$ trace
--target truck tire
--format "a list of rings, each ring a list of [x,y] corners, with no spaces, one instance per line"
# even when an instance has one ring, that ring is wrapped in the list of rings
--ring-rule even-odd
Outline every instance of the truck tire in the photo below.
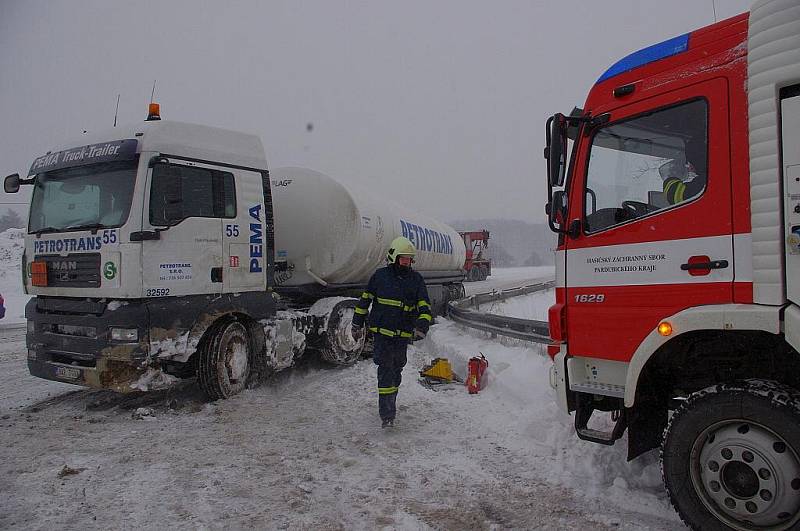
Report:
[[[224,399],[239,393],[246,387],[252,366],[252,356],[249,336],[246,328],[241,322],[233,320],[223,322],[212,327],[202,342],[199,353],[197,372],[198,384],[211,400]]]
[[[320,352],[322,359],[335,365],[345,366],[355,364],[362,356],[365,340],[365,333],[360,339],[355,340],[352,335],[352,321],[357,300],[343,300],[335,305],[327,321],[327,327]]]
[[[778,530],[795,529],[800,519],[800,394],[795,390],[772,381],[749,380],[742,382],[718,385],[693,393],[675,412],[666,428],[661,454],[663,479],[672,504],[685,523],[694,529],[765,529]]]
[[[446,286],[447,292],[447,298],[445,302],[447,303],[465,298],[466,297],[465,288],[463,283],[458,283],[456,284],[449,284]]]

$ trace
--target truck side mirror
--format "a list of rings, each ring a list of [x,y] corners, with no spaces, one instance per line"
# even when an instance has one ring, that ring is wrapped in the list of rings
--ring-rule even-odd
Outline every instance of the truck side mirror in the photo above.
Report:
[[[566,121],[564,115],[557,113],[548,120],[546,133],[547,139],[547,145],[545,151],[545,155],[547,159],[548,178],[550,186],[555,187],[563,186],[564,182],[566,162],[565,158],[566,146],[566,140],[565,129]]]
[[[4,189],[5,193],[18,193],[20,186],[20,177],[18,173],[14,173],[6,177],[4,181]]]
[[[567,195],[563,190],[559,190],[554,192],[551,201],[547,206],[547,213],[553,223],[563,227],[567,214]]]

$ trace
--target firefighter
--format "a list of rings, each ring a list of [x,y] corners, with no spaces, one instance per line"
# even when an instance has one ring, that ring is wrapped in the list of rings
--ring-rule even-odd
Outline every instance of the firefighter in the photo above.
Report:
[[[425,338],[432,319],[430,303],[426,287],[421,275],[411,269],[417,251],[411,241],[404,237],[398,237],[393,240],[387,254],[387,266],[376,271],[372,276],[356,307],[353,319],[352,331],[354,338],[358,339],[364,334],[363,327],[366,320],[374,338],[373,361],[377,365],[378,395],[378,409],[383,427],[393,427],[396,414],[396,400],[401,380],[401,372],[407,361],[406,351],[409,341]]]
[[[688,199],[698,194],[706,184],[699,180],[692,164],[688,163],[683,164],[677,160],[673,160],[662,165],[659,170],[663,183],[663,192],[667,202],[671,205],[679,203]]]
[[[685,201],[701,193],[706,185],[705,172],[698,172],[694,164],[685,159],[700,161],[705,161],[705,143],[695,141],[687,142],[685,158],[679,157],[660,166],[659,171],[663,184],[663,192],[667,202],[671,205]],[[701,164],[701,169],[706,165]]]

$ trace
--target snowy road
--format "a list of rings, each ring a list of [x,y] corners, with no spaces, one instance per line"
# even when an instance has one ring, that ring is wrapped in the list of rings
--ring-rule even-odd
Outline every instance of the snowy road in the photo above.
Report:
[[[548,361],[539,347],[494,341],[442,319],[424,341],[412,347],[399,398],[398,426],[390,432],[377,427],[375,366],[367,359],[348,369],[330,369],[311,359],[232,399],[207,405],[189,382],[169,391],[125,396],[37,379],[27,374],[24,328],[0,330],[0,529],[216,528],[275,529],[564,529],[673,529],[682,527],[667,503],[654,455],[626,464],[624,444],[610,449],[576,440],[569,418],[557,412],[547,378]],[[433,392],[416,382],[416,372],[433,357],[444,356],[462,376],[468,359],[481,351],[490,359],[488,386],[478,395],[468,395],[461,385]],[[509,288],[552,276],[552,268],[498,269],[487,281],[466,284],[468,293]],[[495,304],[490,311],[541,319],[553,295],[548,291]]]
[[[369,359],[345,370],[328,369],[310,361],[232,399],[207,405],[187,384],[174,391],[129,397],[38,380],[26,375],[23,330],[4,332],[0,352],[0,528],[64,529],[135,528],[360,529],[502,529],[507,528],[674,529],[680,526],[666,501],[652,456],[626,465],[623,447],[610,449],[574,440],[568,418],[556,413],[546,382],[546,360],[535,350],[499,345],[444,321],[433,328],[429,338],[412,349],[399,399],[398,427],[381,431],[376,414],[375,368]],[[481,394],[469,396],[461,386],[435,392],[418,385],[414,373],[433,356],[446,355],[457,365],[478,348],[490,358],[490,384]],[[135,413],[142,406],[152,412],[144,417]]]

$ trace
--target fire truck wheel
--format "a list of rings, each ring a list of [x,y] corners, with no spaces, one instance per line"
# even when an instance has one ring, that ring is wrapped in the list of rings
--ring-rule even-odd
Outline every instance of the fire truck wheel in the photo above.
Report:
[[[740,382],[713,386],[692,394],[673,415],[666,430],[661,454],[663,479],[672,504],[685,522],[694,529],[762,529],[781,530],[794,529],[800,521],[800,394],[795,390],[771,381],[749,380]]]
[[[252,362],[249,335],[244,325],[238,321],[227,321],[213,326],[203,341],[200,348],[197,369],[197,378],[200,386],[211,400],[224,399],[239,393],[245,388],[251,371]]]
[[[355,300],[344,300],[335,305],[329,317],[323,345],[320,351],[321,357],[326,361],[335,365],[345,366],[355,364],[361,357],[364,349],[365,339],[365,334],[356,340],[352,334],[352,323],[356,302]]]

